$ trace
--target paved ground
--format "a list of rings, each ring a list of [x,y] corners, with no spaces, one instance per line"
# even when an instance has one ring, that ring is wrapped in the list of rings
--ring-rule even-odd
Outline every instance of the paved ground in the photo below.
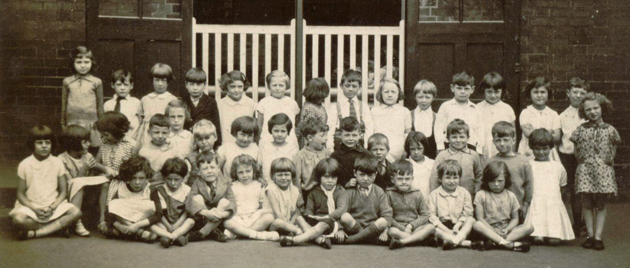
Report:
[[[609,205],[609,221],[605,231],[606,251],[584,250],[579,246],[583,239],[573,241],[566,245],[554,247],[544,246],[535,246],[528,254],[502,251],[492,251],[480,252],[463,249],[444,252],[439,249],[415,247],[391,251],[385,247],[373,246],[334,246],[332,250],[325,250],[313,245],[290,248],[281,248],[277,243],[239,240],[221,244],[211,241],[192,243],[183,248],[174,246],[168,249],[161,248],[158,243],[148,244],[107,239],[97,234],[89,238],[74,237],[70,238],[53,237],[26,241],[17,241],[10,232],[9,221],[6,216],[0,218],[0,267],[185,267],[208,266],[225,268],[230,267],[463,267],[471,268],[480,267],[630,267],[630,228],[628,224],[630,203]]]

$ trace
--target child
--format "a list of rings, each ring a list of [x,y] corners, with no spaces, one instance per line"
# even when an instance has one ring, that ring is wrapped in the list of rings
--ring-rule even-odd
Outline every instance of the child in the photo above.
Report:
[[[519,120],[523,135],[518,148],[518,152],[533,160],[534,156],[528,143],[531,132],[536,129],[543,128],[550,131],[554,138],[554,143],[559,142],[561,137],[561,128],[560,119],[557,113],[546,105],[549,95],[551,95],[550,86],[550,82],[545,77],[539,77],[529,82],[525,89],[525,95],[532,100],[533,104],[528,106],[520,113]],[[551,161],[560,161],[557,152],[554,146],[551,147]]]
[[[330,131],[327,143],[327,147],[336,149],[341,143],[342,122],[344,118],[351,117],[360,122],[360,130],[358,139],[363,147],[364,145],[364,137],[370,137],[374,132],[374,125],[372,115],[369,107],[364,107],[365,104],[357,98],[362,82],[361,72],[351,69],[344,72],[341,79],[341,87],[344,93],[336,95],[338,98],[336,104],[332,104],[327,108],[328,122],[329,129],[336,131]],[[345,164],[340,162],[342,166]]]
[[[426,199],[430,193],[430,178],[433,166],[434,166],[434,160],[425,155],[425,148],[430,147],[429,140],[421,132],[411,131],[405,141],[405,151],[409,157],[408,160],[412,164],[414,177],[411,183],[411,187],[419,190]]]
[[[304,209],[304,203],[299,189],[292,184],[292,180],[295,175],[295,167],[291,160],[283,157],[274,160],[271,164],[271,176],[274,183],[268,184],[265,191],[267,198],[275,219],[272,223],[269,229],[287,234],[301,235],[306,228],[307,224],[301,214]]]
[[[376,176],[374,183],[383,189],[388,189],[386,188],[392,185],[391,180],[393,174],[391,168],[391,162],[387,158],[390,147],[389,146],[389,140],[384,134],[378,133],[374,133],[368,140],[368,151],[377,159],[378,163],[377,171]]]
[[[430,237],[435,231],[435,227],[428,223],[429,211],[425,198],[420,191],[412,186],[414,178],[412,162],[406,160],[398,160],[392,164],[393,177],[392,178],[393,186],[388,187],[386,192],[393,211],[393,217],[389,233],[392,238],[389,247],[391,249],[397,249],[409,244],[422,241]]]
[[[219,164],[223,171],[223,174],[230,174],[232,162],[236,157],[242,154],[246,154],[251,156],[256,159],[258,156],[258,147],[254,141],[257,141],[259,137],[259,130],[255,119],[249,116],[242,116],[233,121],[230,134],[236,139],[232,142],[225,142],[217,151],[217,156]]]
[[[570,141],[573,131],[587,120],[579,117],[578,110],[582,101],[589,90],[590,86],[588,82],[577,77],[572,77],[567,90],[567,96],[570,101],[570,105],[559,115],[562,134],[561,142],[558,149],[559,157],[567,173],[567,191],[563,192],[568,199],[571,206],[573,222],[573,228],[574,232],[581,233],[585,227],[582,217],[581,201],[579,197],[575,192],[575,174],[578,164],[577,159],[574,153],[574,144]]]
[[[298,144],[289,142],[288,143],[287,138],[290,134],[293,126],[290,118],[285,113],[278,113],[271,117],[268,122],[268,130],[274,140],[270,141],[261,140],[257,156],[262,167],[264,181],[265,180],[268,184],[271,180],[270,170],[271,162],[274,160],[281,157],[285,157],[292,159],[299,150]]]
[[[430,179],[430,188],[432,192],[439,187],[439,174],[437,167],[444,161],[452,159],[457,161],[462,169],[462,173],[458,179],[459,185],[468,191],[471,196],[478,190],[481,182],[483,168],[484,164],[482,158],[473,150],[466,147],[469,139],[469,126],[463,120],[455,119],[447,126],[447,137],[449,141],[449,148],[439,153],[435,160]]]
[[[313,180],[312,172],[314,167],[322,160],[330,157],[331,152],[325,147],[328,128],[324,121],[312,117],[301,122],[299,129],[301,135],[306,142],[304,148],[295,154],[293,161],[296,167],[296,174],[293,184],[301,190],[303,196],[308,196],[307,193],[316,187],[317,181]]]
[[[507,104],[502,101],[503,91],[505,88],[505,82],[502,76],[496,72],[490,72],[484,76],[479,86],[480,91],[484,92],[485,100],[477,104],[483,119],[484,128],[483,132],[480,136],[484,141],[482,150],[482,154],[486,160],[498,153],[493,143],[493,136],[491,132],[493,125],[497,122],[504,121],[515,124],[515,114],[513,109]]]
[[[94,156],[88,152],[90,141],[90,131],[81,126],[75,125],[69,125],[65,130],[62,137],[62,143],[65,148],[65,152],[57,156],[63,163],[70,179],[68,182],[68,200],[81,210],[84,194],[83,188],[86,186],[99,185],[110,181],[104,176],[89,176],[89,171],[94,168],[104,173],[107,173],[107,168],[100,163],[96,162]],[[83,237],[89,236],[90,232],[85,228],[80,219],[76,222],[75,233]]]
[[[231,180],[222,174],[217,162],[217,158],[211,153],[206,155],[200,155],[197,160],[197,165],[200,171],[201,179],[196,180],[193,185],[186,203],[186,210],[195,220],[201,227],[199,230],[192,231],[189,235],[189,241],[193,242],[203,240],[209,238],[218,242],[227,242],[228,237],[216,229],[223,221],[233,216],[236,211],[236,202],[234,194],[231,188]]]
[[[141,115],[142,111],[142,106],[140,100],[130,95],[130,92],[133,88],[133,78],[131,72],[123,69],[120,69],[113,72],[112,73],[111,87],[116,91],[113,98],[104,103],[104,111],[112,111],[119,112],[125,115],[130,122],[130,128],[127,133],[127,137],[132,138],[137,138],[139,123],[142,119]]]
[[[156,184],[162,183],[164,178],[161,177],[160,170],[167,159],[174,157],[179,157],[181,154],[168,142],[169,130],[170,126],[168,118],[162,114],[154,114],[149,122],[149,126],[148,130],[151,143],[146,146],[143,146],[138,153],[138,155],[145,157],[150,163],[154,176],[149,178],[151,183]]]
[[[234,160],[230,174],[233,180],[232,187],[236,202],[236,209],[237,213],[231,218],[224,222],[224,226],[226,227],[225,234],[232,239],[237,236],[253,239],[273,241],[278,241],[279,237],[278,233],[274,231],[270,232],[265,231],[270,225],[274,221],[274,217],[271,211],[268,203],[265,199],[265,192],[262,184],[258,165],[254,158],[248,155],[240,155]]]
[[[425,80],[420,80],[415,86],[413,92],[415,100],[417,104],[417,108],[411,111],[412,125],[412,131],[421,132],[427,139],[427,146],[423,147],[424,155],[432,159],[433,159],[437,156],[437,152],[434,132],[433,131],[436,119],[436,114],[432,109],[431,105],[433,101],[437,96],[437,88],[431,81]]]
[[[550,161],[550,152],[554,147],[554,138],[548,129],[538,129],[531,132],[529,138],[529,144],[533,151],[535,159],[529,161],[533,171],[533,198],[526,218],[526,222],[531,222],[534,228],[533,236],[535,242],[539,244],[544,242],[543,237],[546,237],[549,244],[554,245],[558,244],[562,240],[571,240],[575,238],[567,212],[562,200],[560,188],[566,185],[566,172],[561,164],[556,161]]]
[[[375,98],[384,105],[374,106],[371,110],[374,122],[374,132],[384,134],[388,138],[390,145],[390,149],[387,155],[387,160],[393,162],[402,158],[404,153],[404,143],[406,135],[411,131],[412,125],[411,115],[408,109],[398,102],[404,99],[404,95],[397,80],[390,78],[386,78],[382,80]]]
[[[54,134],[48,126],[39,125],[30,130],[27,145],[34,153],[21,162],[18,167],[19,184],[17,190],[17,199],[13,210],[9,214],[15,224],[20,230],[18,237],[22,239],[42,237],[67,228],[81,217],[81,210],[67,201],[67,190],[66,186],[67,174],[62,161],[55,157],[50,155]]]
[[[603,122],[602,115],[608,115],[612,108],[612,104],[605,96],[591,92],[587,94],[580,106],[579,113],[580,117],[589,121],[581,125],[573,132],[570,139],[575,145],[575,155],[579,164],[576,173],[576,193],[582,194],[582,203],[585,223],[588,234],[587,240],[581,245],[585,248],[592,248],[598,250],[603,250],[604,246],[601,236],[603,231],[606,215],[605,203],[611,194],[617,194],[617,188],[613,164],[617,147],[621,142],[619,134],[613,126]]]
[[[492,130],[493,142],[496,148],[497,154],[488,160],[488,162],[499,161],[506,164],[510,174],[510,184],[505,187],[514,194],[519,202],[520,207],[519,212],[520,223],[523,223],[524,218],[527,213],[533,197],[533,175],[531,166],[528,158],[523,155],[514,152],[514,147],[516,140],[516,129],[513,124],[505,121],[501,121],[494,124]]]
[[[361,243],[384,244],[388,241],[387,229],[391,222],[393,213],[387,196],[382,188],[373,184],[376,177],[378,163],[376,159],[369,155],[361,155],[356,158],[354,166],[355,179],[358,187],[347,190],[348,202],[348,211],[341,216],[340,220],[343,230],[338,231],[335,236],[337,242],[349,244]]]
[[[225,92],[227,96],[218,101],[218,110],[220,110],[220,127],[218,127],[223,142],[220,144],[225,144],[229,142],[233,142],[237,139],[231,134],[231,127],[234,120],[240,117],[245,116],[253,117],[256,110],[257,103],[243,93],[251,86],[249,82],[244,74],[237,70],[235,70],[225,74],[221,77],[220,84],[221,89]]]
[[[448,159],[436,166],[440,187],[432,191],[428,199],[428,204],[430,212],[430,216],[429,221],[434,225],[437,238],[443,241],[443,250],[449,250],[459,246],[480,250],[484,248],[483,241],[475,241],[465,240],[469,234],[475,222],[473,215],[473,210],[471,194],[464,188],[459,186],[463,171],[462,167],[457,160],[452,159]]]
[[[530,222],[519,225],[519,202],[516,197],[511,191],[507,190],[512,183],[510,173],[506,164],[502,162],[491,162],[485,167],[482,182],[481,189],[476,195],[474,202],[477,221],[473,224],[473,229],[490,240],[485,242],[485,249],[491,249],[495,244],[504,249],[523,252],[528,252],[530,248],[529,242],[519,242],[517,241],[529,236],[534,230]]]
[[[192,147],[194,140],[193,133],[183,128],[186,122],[190,121],[190,113],[188,112],[188,108],[185,102],[181,100],[172,100],[165,109],[165,114],[168,119],[170,127],[170,131],[168,137],[168,141],[173,149],[177,151],[177,157],[183,159],[192,152]]]
[[[336,183],[339,172],[339,163],[334,159],[330,158],[326,158],[317,163],[313,170],[313,180],[319,184],[319,187],[315,187],[308,195],[306,209],[304,213],[305,219],[307,223],[306,231],[301,235],[293,237],[282,236],[280,242],[281,246],[289,246],[315,240],[316,244],[327,249],[331,249],[331,243],[330,236],[332,236],[338,231],[338,223],[341,217],[347,210],[347,197],[345,189]]]
[[[189,108],[190,114],[190,121],[184,128],[192,130],[191,127],[202,119],[210,120],[215,125],[217,129],[221,129],[221,125],[220,118],[221,118],[216,100],[205,94],[204,89],[206,85],[207,78],[206,74],[202,69],[196,68],[192,68],[187,71],[185,78],[185,85],[190,97],[188,98],[184,98],[185,105]],[[220,145],[223,137],[220,132],[218,135],[216,144]]]
[[[178,98],[167,91],[168,86],[175,78],[172,73],[172,69],[168,64],[158,63],[151,68],[151,77],[153,84],[154,92],[147,94],[141,99],[142,107],[142,112],[144,120],[139,130],[138,139],[139,144],[144,147],[150,144],[151,140],[148,134],[149,122],[153,115],[158,114],[162,114],[165,110],[169,102]]]
[[[150,189],[148,181],[153,175],[149,163],[144,157],[138,156],[133,156],[121,164],[120,173],[118,177],[124,184],[117,188],[109,205],[110,218],[107,222],[113,222],[113,229],[107,234],[113,236],[118,236],[121,234],[127,237],[134,237],[144,242],[151,243],[158,239],[156,234],[146,230],[150,226],[158,222],[162,219],[155,213],[155,207],[150,198]]]
[[[338,178],[338,183],[347,189],[349,188],[356,187],[357,182],[354,176],[354,167],[355,159],[361,155],[370,155],[370,152],[365,149],[359,142],[360,136],[360,130],[361,126],[355,117],[347,117],[340,121],[341,143],[330,156],[336,159],[340,165],[340,172]]]
[[[137,154],[139,148],[137,146],[136,141],[126,136],[130,124],[126,116],[118,112],[106,112],[98,121],[96,125],[97,129],[101,134],[103,143],[96,157],[96,161],[103,164],[106,168],[106,176],[112,180],[102,185],[99,201],[100,214],[99,225],[99,230],[103,233],[108,233],[107,226],[105,222],[105,213],[110,200],[112,199],[113,195],[118,189],[122,182],[115,177],[118,175],[121,164],[133,155]]]
[[[453,75],[452,82],[450,88],[454,95],[454,98],[443,103],[439,109],[436,117],[434,131],[438,153],[446,148],[445,142],[450,142],[446,133],[448,124],[455,119],[462,119],[470,128],[470,132],[468,142],[469,147],[481,155],[484,144],[483,133],[484,123],[480,109],[472,102],[469,99],[474,91],[474,78],[465,71]]]
[[[270,95],[260,101],[257,107],[258,128],[262,130],[263,126],[267,126],[270,119],[275,115],[280,113],[284,113],[289,117],[291,121],[295,122],[300,109],[296,101],[292,98],[285,96],[289,87],[290,82],[289,77],[285,72],[276,69],[267,75],[266,80]],[[266,142],[272,140],[271,132],[262,131],[261,136],[261,141]],[[298,144],[295,134],[289,136],[288,143]]]
[[[104,114],[103,103],[103,92],[102,81],[91,74],[92,69],[96,69],[97,65],[92,52],[84,46],[79,46],[71,51],[70,55],[73,63],[72,65],[73,75],[65,78],[62,87],[61,124],[63,128],[73,124],[82,126],[92,131],[91,138],[91,146],[94,147],[93,151],[95,152],[101,144],[100,138],[97,132],[94,132],[93,124]]]
[[[191,190],[188,185],[182,184],[188,172],[188,168],[185,162],[178,158],[169,158],[164,164],[160,172],[165,181],[165,186],[164,184],[151,189],[151,199],[154,203],[156,217],[160,218],[160,222],[151,225],[150,230],[159,236],[161,245],[167,249],[172,243],[182,247],[188,243],[188,233],[195,224],[195,221],[189,217],[185,210],[186,199]]]
[[[310,118],[314,118],[319,120],[325,123],[328,121],[326,110],[323,105],[323,103],[328,96],[330,91],[329,86],[325,79],[320,77],[312,79],[307,85],[303,93],[303,95],[306,101],[303,105],[301,114],[300,115],[300,120],[298,121],[300,125],[305,122]],[[300,143],[300,149],[307,145],[306,144],[305,137],[300,135],[301,133],[297,133],[298,139]]]
[[[214,153],[214,145],[217,139],[217,129],[211,121],[204,119],[200,119],[192,128],[193,133],[194,137],[194,141],[192,151],[185,159],[190,171],[187,183],[185,184],[190,185],[199,177],[199,172],[198,168],[196,164],[198,156],[207,154]]]

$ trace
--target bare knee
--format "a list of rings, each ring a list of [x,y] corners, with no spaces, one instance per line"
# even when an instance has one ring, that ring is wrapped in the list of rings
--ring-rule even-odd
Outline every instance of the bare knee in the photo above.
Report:
[[[32,222],[33,222],[28,216],[24,214],[19,213],[15,215],[14,215],[12,219],[13,223],[17,226],[22,229],[32,229]]]
[[[383,218],[378,218],[374,223],[374,225],[380,229],[384,229],[387,228],[388,224],[387,220],[386,220]]]
[[[354,224],[354,220],[352,216],[348,213],[344,213],[340,218],[340,223],[346,227],[352,227]]]
[[[265,214],[258,220],[263,222],[265,222],[263,223],[269,224],[273,222],[274,220],[274,216],[270,213],[266,214]]]
[[[272,221],[271,226],[275,228],[278,228],[284,226],[286,222],[284,220],[280,219],[276,219]]]

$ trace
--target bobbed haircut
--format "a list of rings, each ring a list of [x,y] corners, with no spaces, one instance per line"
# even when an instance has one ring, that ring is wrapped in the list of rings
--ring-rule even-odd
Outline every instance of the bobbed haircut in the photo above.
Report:
[[[348,82],[348,83],[357,82],[358,82],[360,86],[362,83],[362,76],[361,71],[353,69],[349,69],[345,71],[342,76],[341,81],[342,84]]]
[[[199,68],[192,68],[187,71],[187,72],[185,76],[185,82],[201,83],[206,84],[207,80],[207,76],[204,70]]]
[[[498,161],[494,161],[487,164],[483,171],[482,183],[481,184],[481,189],[490,192],[492,191],[488,185],[502,174],[504,175],[505,181],[504,189],[508,189],[512,184],[511,178],[508,167],[504,162]]]
[[[451,138],[449,137],[454,134],[463,133],[470,137],[469,131],[469,127],[465,122],[465,121],[458,118],[457,118],[453,120],[447,125],[447,138]]]
[[[220,80],[220,87],[222,90],[227,92],[229,84],[230,84],[235,81],[242,81],[244,85],[244,91],[245,91],[251,86],[250,83],[245,75],[241,72],[237,70],[233,70],[233,71],[223,74]]]
[[[590,92],[590,84],[589,82],[578,77],[572,77],[569,82],[569,86],[568,90],[571,90],[571,88],[581,88],[587,91],[588,92]]]
[[[100,132],[108,132],[117,140],[121,140],[129,130],[130,126],[130,122],[124,114],[118,112],[112,111],[108,111],[110,112],[105,112],[101,118],[99,118],[96,124],[97,130]]]
[[[144,172],[147,179],[152,178],[153,174],[153,170],[151,169],[149,161],[145,158],[139,155],[135,155],[122,162],[119,172],[118,178],[124,182],[128,182],[132,180],[134,175],[139,172]]]
[[[493,125],[492,130],[491,128],[491,133],[493,137],[509,137],[516,138],[516,130],[515,126],[511,123],[506,121],[499,121]]]
[[[429,146],[429,142],[428,139],[422,132],[416,131],[411,131],[407,136],[407,137],[404,144],[404,149],[407,154],[407,155],[411,155],[410,151],[412,145],[422,145],[425,151]]]
[[[399,159],[392,163],[391,169],[393,173],[393,174],[402,175],[413,175],[413,166],[411,162],[405,159]]]
[[[162,114],[155,114],[150,118],[149,125],[149,129],[146,131],[151,131],[151,128],[154,126],[165,127],[170,127],[170,124],[167,116]]]
[[[389,142],[388,137],[381,133],[376,133],[372,135],[371,135],[368,140],[368,150],[370,150],[374,147],[380,145],[382,145],[386,147],[388,151],[390,149],[389,144]]]
[[[259,166],[256,160],[251,156],[247,154],[242,154],[238,156],[233,160],[232,165],[230,169],[230,176],[234,181],[238,181],[237,170],[239,166],[251,166],[253,174],[253,180],[258,180],[261,178],[261,174]]]
[[[188,173],[188,167],[185,161],[177,157],[173,157],[175,158],[170,158],[166,160],[161,169],[160,172],[161,173],[163,178],[166,179],[167,176],[171,174],[176,174],[182,177],[183,179]]]
[[[307,137],[309,135],[315,135],[318,133],[323,132],[327,132],[329,129],[328,125],[320,119],[318,118],[313,117],[309,117],[304,121],[299,124],[298,129],[300,133],[303,137]]]
[[[336,159],[332,158],[326,158],[319,161],[313,169],[311,176],[311,179],[321,184],[321,179],[323,176],[338,177],[340,173],[340,164]]]
[[[316,104],[321,105],[328,96],[330,92],[330,88],[328,84],[324,78],[318,77],[319,78],[314,78],[308,82],[303,94],[307,102],[310,102]]]
[[[485,90],[485,89],[492,88],[496,90],[501,90],[505,89],[505,81],[503,77],[497,72],[492,71],[486,74],[482,79],[480,83],[478,89],[482,92],[486,91]]]
[[[354,166],[354,170],[363,172],[367,174],[373,174],[377,172],[378,162],[378,160],[370,154],[361,154],[355,159]]]
[[[266,82],[268,87],[270,87],[271,79],[274,78],[278,78],[282,79],[285,83],[286,85],[286,89],[290,89],[290,79],[288,75],[283,71],[279,70],[275,70],[271,72],[266,76]]]
[[[89,130],[81,126],[77,125],[70,125],[66,127],[66,128],[61,137],[61,143],[66,151],[82,151],[83,149],[82,145],[82,141],[90,141],[91,134]]]
[[[290,172],[292,178],[295,178],[296,174],[296,169],[294,164],[290,159],[285,157],[281,157],[276,159],[272,161],[271,166],[270,172],[271,176],[272,179],[275,180],[275,174],[276,174],[280,172]]]
[[[152,79],[155,78],[167,79],[168,84],[174,80],[175,80],[172,69],[169,65],[162,63],[157,63],[151,68],[150,73]]]
[[[55,146],[55,135],[51,129],[48,126],[44,125],[37,125],[35,126],[29,130],[28,135],[27,145],[29,149],[29,150],[34,151],[35,147],[35,142],[38,140],[50,140],[51,142],[51,148]]]
[[[133,83],[133,79],[132,74],[130,71],[123,69],[120,69],[113,71],[111,75],[111,83],[114,84],[119,81],[123,82],[128,81],[132,84]]]
[[[268,129],[269,133],[272,133],[272,128],[277,125],[286,125],[287,131],[289,133],[290,133],[293,127],[293,125],[290,118],[284,113],[279,113],[274,115],[269,119],[268,124]]]
[[[579,118],[588,119],[584,110],[584,103],[587,101],[594,101],[598,102],[601,108],[602,116],[602,117],[609,114],[613,109],[612,102],[605,96],[601,94],[592,92],[588,92],[580,104],[578,111]]]
[[[185,122],[186,124],[189,120],[190,122],[191,117],[189,109],[187,105],[184,100],[179,99],[175,99],[170,101],[165,109],[165,115],[168,117],[170,113],[170,110],[174,108],[182,108],[184,109],[185,117]]]
[[[399,101],[404,99],[404,94],[398,81],[392,78],[384,78],[381,82],[379,86],[379,88],[376,95],[376,99],[381,103],[383,103],[383,100],[382,93],[385,85],[388,83],[394,84],[397,87],[398,91],[398,97],[396,101],[397,104]]]
[[[420,93],[433,95],[434,98],[437,97],[437,88],[434,83],[428,80],[423,79],[423,80],[418,81],[416,85],[414,86],[413,93],[414,97]]]
[[[239,131],[244,133],[245,134],[252,135],[254,136],[254,140],[257,141],[259,137],[259,129],[257,123],[254,118],[253,118],[249,116],[243,116],[236,119],[232,122],[230,134],[235,137],[236,137]]]
[[[474,86],[474,77],[467,72],[466,71],[462,71],[462,72],[454,74],[452,78],[452,85],[463,86]]]
[[[359,122],[356,118],[352,117],[346,117],[342,119],[340,123],[340,130],[343,131],[351,132],[352,131],[357,131],[361,129],[361,126]]]
[[[444,175],[456,175],[460,177],[461,177],[462,173],[462,168],[460,164],[457,160],[452,159],[448,159],[438,165],[437,169],[438,173],[438,176],[440,183]]]
[[[91,61],[92,67],[91,65],[90,73],[94,72],[98,69],[98,65],[96,60],[91,50],[84,46],[77,46],[77,47],[71,50],[69,56],[72,60],[70,64],[71,69],[75,74],[76,72],[76,68],[75,70],[74,63],[75,59],[85,57],[85,58],[89,58]]]
[[[530,135],[529,140],[529,144],[530,148],[547,146],[551,148],[552,150],[554,147],[554,141],[553,136],[550,131],[547,130],[543,128],[541,128],[534,130]]]
[[[551,86],[551,82],[544,77],[536,77],[536,78],[528,82],[523,92],[525,94],[526,98],[531,100],[531,91],[537,88],[543,87],[547,89],[549,95],[552,95]]]

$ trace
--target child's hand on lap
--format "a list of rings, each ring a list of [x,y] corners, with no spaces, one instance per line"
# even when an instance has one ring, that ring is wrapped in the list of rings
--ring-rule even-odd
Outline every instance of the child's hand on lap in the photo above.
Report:
[[[458,222],[454,225],[453,230],[453,231],[455,234],[459,233],[460,230],[462,226],[462,222]]]
[[[335,235],[335,239],[341,243],[343,243],[347,237],[347,235],[344,230],[339,230]]]
[[[386,242],[388,239],[388,228],[387,228],[380,234],[379,239],[382,242]]]
[[[411,224],[407,224],[405,228],[404,232],[411,234],[413,229],[413,226]]]

